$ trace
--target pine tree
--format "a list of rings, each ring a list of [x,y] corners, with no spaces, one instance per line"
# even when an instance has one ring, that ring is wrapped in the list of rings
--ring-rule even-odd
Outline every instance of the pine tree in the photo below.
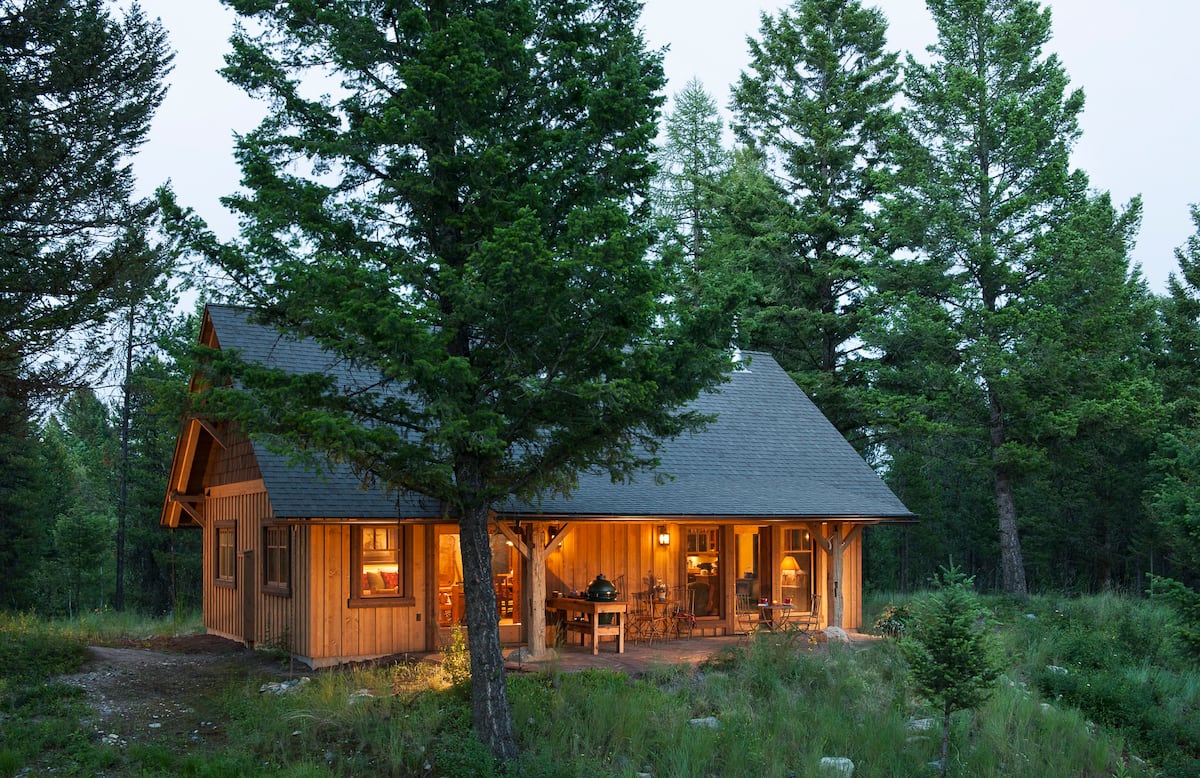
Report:
[[[118,20],[106,8],[103,0],[1,0],[0,11],[0,151],[0,395],[35,402],[72,385],[106,359],[109,349],[99,328],[121,307],[158,257],[135,251],[155,212],[153,201],[134,201],[131,156],[145,139],[152,115],[165,94],[164,79],[171,62],[164,31],[134,4]]]
[[[997,650],[981,614],[981,608],[972,588],[974,581],[952,566],[943,569],[935,582],[938,588],[914,604],[910,627],[901,643],[919,694],[939,707],[943,720],[943,734],[939,770],[943,777],[947,774],[948,750],[951,715],[956,711],[974,709],[987,699],[1000,672]]]
[[[654,205],[664,236],[657,251],[673,274],[676,293],[688,297],[701,294],[701,289],[718,271],[710,257],[713,227],[717,218],[715,201],[719,182],[730,164],[730,155],[722,143],[723,124],[715,101],[698,80],[693,79],[675,96],[673,109],[665,121],[663,145],[656,158],[660,168],[654,191]]]
[[[865,385],[858,354],[871,263],[890,252],[890,241],[878,216],[880,202],[891,188],[895,165],[894,146],[902,134],[898,113],[892,106],[899,90],[897,56],[886,51],[886,23],[881,11],[864,8],[858,0],[798,0],[775,18],[763,14],[758,40],[750,39],[750,70],[742,74],[733,91],[734,129],[737,139],[762,156],[788,205],[774,224],[774,251],[763,253],[749,269],[756,282],[754,298],[740,316],[739,345],[771,352],[845,435],[860,436],[867,423],[860,394]]]
[[[489,510],[511,498],[570,489],[579,469],[600,467],[622,477],[652,461],[655,443],[703,422],[677,410],[728,370],[729,323],[705,305],[687,311],[665,307],[666,279],[648,256],[653,228],[648,200],[662,79],[660,57],[648,53],[636,27],[640,4],[632,0],[500,0],[404,4],[367,0],[277,4],[232,0],[228,4],[263,28],[262,35],[235,34],[226,77],[270,104],[268,119],[238,144],[246,192],[228,199],[244,224],[240,241],[223,247],[194,220],[177,226],[241,282],[265,320],[296,336],[311,337],[349,363],[382,375],[382,383],[347,394],[326,377],[274,375],[229,358],[215,366],[237,376],[246,392],[212,392],[212,410],[237,418],[253,433],[350,463],[378,484],[439,499],[459,525],[464,570],[474,730],[500,760],[516,755],[490,576]],[[310,70],[334,76],[341,86],[336,96],[312,97],[299,81]]]
[[[907,58],[906,91],[912,105],[907,122],[922,149],[909,163],[917,178],[905,207],[923,228],[921,262],[900,286],[918,290],[923,300],[910,299],[920,310],[931,311],[950,330],[942,345],[948,365],[964,377],[957,390],[971,394],[977,386],[984,415],[977,422],[984,435],[998,527],[1002,587],[1010,593],[1026,593],[1027,583],[1018,528],[1015,483],[1028,463],[1026,449],[1013,440],[1012,425],[1023,396],[1033,388],[1016,377],[1013,346],[1038,315],[1039,303],[1029,292],[1030,286],[1053,271],[1053,254],[1044,249],[1047,236],[1060,227],[1081,197],[1087,181],[1069,169],[1069,152],[1078,135],[1078,116],[1084,104],[1082,91],[1067,92],[1068,78],[1056,56],[1041,52],[1051,33],[1050,13],[1030,0],[928,0],[939,34],[929,66]]]

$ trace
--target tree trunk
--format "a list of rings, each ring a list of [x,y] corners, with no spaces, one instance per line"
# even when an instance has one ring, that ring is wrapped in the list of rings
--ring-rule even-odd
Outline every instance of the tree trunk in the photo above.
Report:
[[[475,732],[496,758],[505,761],[514,759],[517,753],[507,692],[492,576],[491,553],[488,530],[489,515],[486,504],[463,509],[460,519],[460,543],[464,575],[468,650],[470,654],[472,713]]]
[[[116,539],[115,584],[114,607],[119,612],[124,610],[125,548],[128,507],[128,485],[130,465],[129,444],[131,413],[131,385],[134,327],[135,323],[133,303],[129,305],[127,326],[127,340],[125,346],[125,368],[120,429],[120,474]]]
[[[989,426],[991,449],[993,463],[994,495],[997,510],[1003,591],[1010,594],[1027,595],[1027,586],[1017,526],[1017,520],[1011,474],[1007,465],[1002,461],[1003,453],[1002,448],[1006,440],[1003,412],[994,394],[989,392],[990,415]]]
[[[857,525],[843,538],[841,524],[834,524],[828,537],[821,536],[819,527],[813,527],[810,533],[827,555],[828,561],[828,582],[826,599],[829,606],[828,626],[843,628],[844,612],[844,563],[843,556],[845,548],[851,544],[857,534],[861,532],[863,525]]]
[[[950,729],[951,715],[951,710],[949,704],[944,707],[943,726],[943,734],[941,748],[941,756],[939,768],[940,776],[943,778],[947,775],[948,763],[948,745]]]
[[[530,539],[528,561],[529,565],[528,610],[524,617],[527,628],[527,648],[532,659],[540,659],[546,656],[546,623],[545,619],[546,581],[546,549],[548,537],[547,526],[545,522],[534,522]]]

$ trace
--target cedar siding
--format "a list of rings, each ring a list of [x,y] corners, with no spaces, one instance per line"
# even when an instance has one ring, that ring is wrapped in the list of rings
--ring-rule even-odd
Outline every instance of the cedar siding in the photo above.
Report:
[[[571,496],[497,506],[494,516],[493,574],[510,601],[497,604],[503,642],[536,644],[544,637],[530,608],[552,591],[584,590],[599,573],[615,583],[623,600],[648,588],[651,579],[685,593],[689,583],[707,592],[706,614],[698,618],[693,634],[722,635],[736,632],[735,601],[739,590],[778,599],[790,592],[821,596],[821,626],[829,623],[834,592],[842,595],[842,627],[859,628],[862,620],[862,527],[914,520],[912,515],[767,354],[746,355],[727,384],[695,401],[694,408],[716,419],[706,429],[660,445],[660,471],[616,484],[604,473],[581,473]],[[445,554],[453,554],[456,525],[439,502],[419,495],[364,488],[348,466],[328,464],[307,470],[225,422],[194,417],[185,423],[176,446],[161,521],[164,527],[195,527],[204,533],[203,617],[206,630],[254,646],[280,648],[313,667],[402,653],[438,650],[461,615],[461,582],[446,577]],[[246,310],[210,305],[202,326],[201,342],[295,373],[325,372],[345,387],[371,386],[374,378],[352,369],[311,343],[254,323]],[[403,582],[390,597],[365,581],[380,568],[353,567],[369,546],[355,542],[357,527],[398,527],[399,573]],[[276,580],[280,558],[287,557],[287,586],[268,582],[268,528],[272,528]],[[834,545],[819,542],[835,533],[846,539],[840,580],[836,580]],[[810,544],[796,574],[796,543]],[[697,555],[686,547],[692,541],[716,552]]]

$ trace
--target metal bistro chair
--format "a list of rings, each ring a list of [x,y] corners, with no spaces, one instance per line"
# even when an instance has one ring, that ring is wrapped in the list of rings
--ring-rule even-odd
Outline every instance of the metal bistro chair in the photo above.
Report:
[[[672,634],[677,638],[686,637],[690,638],[696,623],[695,604],[695,590],[689,586],[679,586],[672,589],[672,598],[675,602],[674,608],[670,616]]]
[[[656,607],[654,591],[633,592],[633,606],[628,616],[627,637],[634,641],[651,643],[656,639],[663,639],[667,637],[670,624],[662,607]]]
[[[753,636],[761,625],[761,612],[757,605],[757,601],[748,593],[742,592],[736,595],[735,615],[737,628],[737,632],[742,635]]]
[[[808,612],[794,615],[789,624],[787,630],[792,637],[802,637],[811,639],[812,634],[819,628],[821,595],[813,594],[811,604],[811,608]]]

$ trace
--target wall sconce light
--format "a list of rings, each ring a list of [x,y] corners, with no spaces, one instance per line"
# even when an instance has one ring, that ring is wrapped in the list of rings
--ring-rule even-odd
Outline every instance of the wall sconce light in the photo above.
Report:
[[[668,546],[670,543],[670,534],[667,527],[664,525],[659,525],[657,531],[658,544],[661,546]]]

